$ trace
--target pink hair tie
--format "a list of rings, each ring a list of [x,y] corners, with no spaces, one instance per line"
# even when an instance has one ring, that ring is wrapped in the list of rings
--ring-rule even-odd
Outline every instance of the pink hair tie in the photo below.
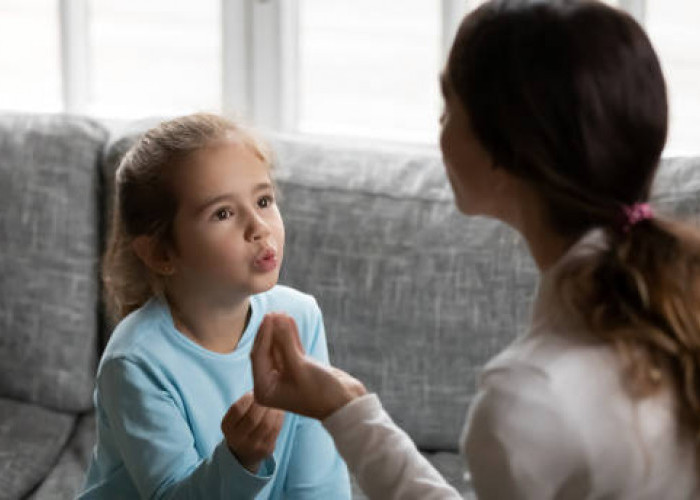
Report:
[[[650,219],[653,217],[653,211],[649,203],[636,203],[632,205],[623,206],[624,219],[623,232],[627,232],[636,224],[642,221]]]

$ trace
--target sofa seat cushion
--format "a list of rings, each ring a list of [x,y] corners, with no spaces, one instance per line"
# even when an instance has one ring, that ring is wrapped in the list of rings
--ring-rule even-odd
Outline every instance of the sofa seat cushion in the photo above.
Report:
[[[476,498],[472,490],[469,476],[464,458],[456,452],[441,452],[429,453],[425,452],[424,455],[449,483],[459,491],[464,498],[470,500]]]
[[[79,417],[73,431],[56,464],[37,490],[27,500],[59,500],[75,498],[84,484],[86,475],[96,438],[96,428],[94,411]]]
[[[464,460],[458,453],[452,452],[438,452],[436,453],[423,453],[428,460],[454,488],[458,490],[463,498],[467,500],[476,500],[476,497],[471,487],[469,476],[466,472]],[[362,492],[354,476],[351,479],[353,500],[367,500],[368,497]]]
[[[4,498],[21,498],[38,485],[54,466],[72,431],[75,421],[75,416],[43,408],[34,404],[20,402],[0,397],[0,471],[0,494]]]
[[[0,115],[0,245],[0,396],[35,403],[58,410],[76,412],[89,410],[92,406],[99,304],[98,274],[99,270],[99,225],[101,221],[99,191],[99,163],[106,138],[106,129],[88,119],[56,115],[9,115]]]

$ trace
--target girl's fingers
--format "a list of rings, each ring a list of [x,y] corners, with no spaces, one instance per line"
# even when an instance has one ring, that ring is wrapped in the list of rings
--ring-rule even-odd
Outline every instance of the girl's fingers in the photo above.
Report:
[[[227,435],[236,427],[239,422],[248,411],[252,404],[254,404],[254,399],[251,392],[246,393],[233,404],[228,409],[221,422],[221,429],[224,434]]]
[[[253,401],[245,415],[242,416],[234,427],[233,432],[239,433],[242,435],[247,435],[254,431],[260,424],[266,413],[266,408],[258,404]]]

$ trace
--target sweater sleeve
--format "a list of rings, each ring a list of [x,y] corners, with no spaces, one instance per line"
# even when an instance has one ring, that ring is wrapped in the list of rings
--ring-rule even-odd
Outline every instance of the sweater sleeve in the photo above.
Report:
[[[480,500],[494,500],[506,498],[517,500],[543,500],[563,498],[588,498],[591,493],[591,481],[582,439],[563,412],[562,405],[553,394],[546,374],[533,367],[520,367],[516,369],[505,368],[497,370],[484,377],[481,387],[472,405],[463,440],[463,451],[466,456],[474,488]]]
[[[136,363],[122,358],[109,360],[102,368],[98,380],[98,406],[102,412],[127,469],[142,498],[188,499],[193,498],[253,498],[270,480],[275,470],[274,458],[270,457],[262,465],[258,474],[252,474],[239,464],[222,439],[210,456],[202,458],[194,445],[194,439],[185,417],[169,393],[158,387],[145,369]]]
[[[323,424],[333,438],[338,450],[357,480],[360,486],[370,499],[454,499],[461,498],[458,492],[448,484],[440,474],[418,450],[408,435],[395,424],[384,410],[378,397],[372,393],[352,401],[324,420]]]

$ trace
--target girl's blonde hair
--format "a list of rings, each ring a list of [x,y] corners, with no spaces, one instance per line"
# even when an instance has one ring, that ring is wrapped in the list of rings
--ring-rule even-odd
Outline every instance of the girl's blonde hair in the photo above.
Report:
[[[241,142],[271,168],[272,162],[270,149],[251,131],[221,116],[205,113],[197,113],[162,122],[142,135],[121,160],[115,175],[115,191],[112,218],[106,253],[103,262],[103,282],[108,311],[117,320],[143,305],[150,297],[163,291],[162,278],[149,270],[132,248],[134,239],[143,235],[154,237],[158,245],[174,246],[173,222],[178,209],[178,202],[174,187],[174,179],[177,169],[188,166],[195,152],[231,138]]]

